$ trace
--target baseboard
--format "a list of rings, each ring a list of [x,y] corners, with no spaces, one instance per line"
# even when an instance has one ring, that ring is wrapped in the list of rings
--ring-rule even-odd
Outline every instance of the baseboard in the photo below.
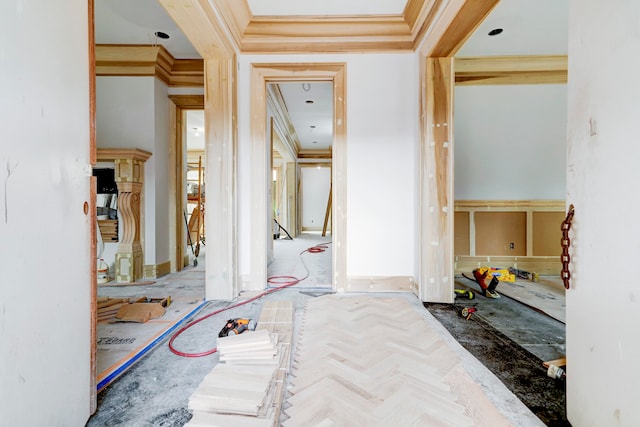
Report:
[[[338,286],[338,291],[353,292],[399,292],[397,291],[418,293],[418,286],[413,276],[352,276],[348,278],[348,284],[346,288],[341,289]]]
[[[144,265],[144,278],[156,278],[161,277],[170,273],[171,271],[171,264],[169,260],[165,262],[160,264],[154,265]]]
[[[460,274],[464,272],[470,272],[474,269],[482,267],[506,268],[511,267],[530,272],[535,272],[541,275],[551,275],[555,276],[559,275],[562,267],[559,256],[555,257],[518,256],[514,257],[502,256],[454,256],[454,270],[456,274]]]

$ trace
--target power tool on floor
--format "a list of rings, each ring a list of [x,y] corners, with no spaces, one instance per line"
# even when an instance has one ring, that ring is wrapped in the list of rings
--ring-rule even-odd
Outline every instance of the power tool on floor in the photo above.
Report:
[[[492,275],[490,283],[487,286],[486,279],[489,274],[489,270],[485,269],[473,269],[473,275],[475,279],[478,283],[482,289],[483,295],[489,298],[500,298],[500,296],[495,290],[499,282],[498,278]]]
[[[475,294],[472,291],[464,289],[454,289],[454,297],[457,298],[467,299],[471,300],[475,298]]]
[[[237,335],[247,330],[251,329],[253,323],[251,319],[241,318],[236,318],[234,319],[229,319],[225,325],[218,334],[220,338],[229,336],[233,335]]]

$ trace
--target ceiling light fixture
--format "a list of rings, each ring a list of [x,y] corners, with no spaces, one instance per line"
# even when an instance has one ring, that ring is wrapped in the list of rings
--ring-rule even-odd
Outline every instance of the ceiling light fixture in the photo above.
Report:
[[[308,104],[312,104],[315,102],[312,100],[306,100],[305,103]]]
[[[160,31],[158,31],[154,33],[155,36],[162,39],[168,39],[171,37],[168,34]]]
[[[497,28],[492,30],[487,34],[490,36],[494,36],[502,33],[503,31],[503,29],[501,28]]]
[[[315,129],[317,127],[314,125],[310,125],[311,130],[312,129]]]
[[[317,144],[319,142],[315,141],[312,141],[313,144]]]

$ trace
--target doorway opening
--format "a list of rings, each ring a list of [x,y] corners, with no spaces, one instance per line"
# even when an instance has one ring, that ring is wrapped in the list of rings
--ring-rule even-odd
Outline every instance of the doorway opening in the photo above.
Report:
[[[346,248],[344,237],[346,230],[346,151],[345,88],[344,83],[345,63],[311,63],[307,64],[253,64],[252,71],[252,117],[258,118],[251,125],[252,143],[252,205],[263,206],[264,215],[254,214],[251,220],[251,281],[256,286],[267,283],[269,263],[274,259],[274,243],[287,243],[283,240],[274,239],[274,219],[280,221],[285,215],[289,226],[288,233],[300,237],[306,231],[313,235],[310,230],[303,230],[302,221],[301,182],[301,165],[323,161],[330,169],[331,202],[328,204],[328,195],[322,195],[324,207],[321,214],[331,213],[327,231],[331,237],[317,235],[331,241],[330,268],[325,269],[327,290],[333,291],[346,283]],[[331,105],[329,136],[330,143],[325,150],[330,154],[324,159],[318,159],[321,150],[289,144],[293,155],[292,165],[286,166],[287,161],[278,159],[279,154],[274,155],[274,146],[278,148],[279,140],[288,139],[294,133],[276,120],[271,120],[275,96],[281,96],[290,89],[298,92],[297,96],[305,106],[313,106],[317,100],[310,96],[315,84],[328,88],[327,102]],[[300,129],[300,133],[307,132],[318,137],[321,129],[319,124],[308,123]],[[282,193],[296,196],[294,205],[288,200],[282,202]],[[316,139],[316,144],[309,140],[310,147],[320,144],[320,139]],[[291,107],[282,101],[288,114]],[[294,128],[295,135],[299,140],[298,129]]]
[[[333,126],[333,81],[285,82],[267,84],[267,111],[270,134],[271,172],[270,201],[273,231],[273,239],[267,253],[269,278],[281,275],[305,278],[297,286],[305,289],[312,288],[322,291],[332,291],[331,205]],[[307,248],[314,248],[314,252],[306,252]]]

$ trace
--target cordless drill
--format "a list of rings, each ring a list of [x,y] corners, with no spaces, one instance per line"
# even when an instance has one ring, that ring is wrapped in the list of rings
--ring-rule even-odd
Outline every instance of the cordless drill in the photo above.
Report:
[[[225,325],[218,334],[220,338],[229,336],[233,335],[237,335],[249,329],[250,324],[252,319],[238,318],[234,319],[229,319]]]

